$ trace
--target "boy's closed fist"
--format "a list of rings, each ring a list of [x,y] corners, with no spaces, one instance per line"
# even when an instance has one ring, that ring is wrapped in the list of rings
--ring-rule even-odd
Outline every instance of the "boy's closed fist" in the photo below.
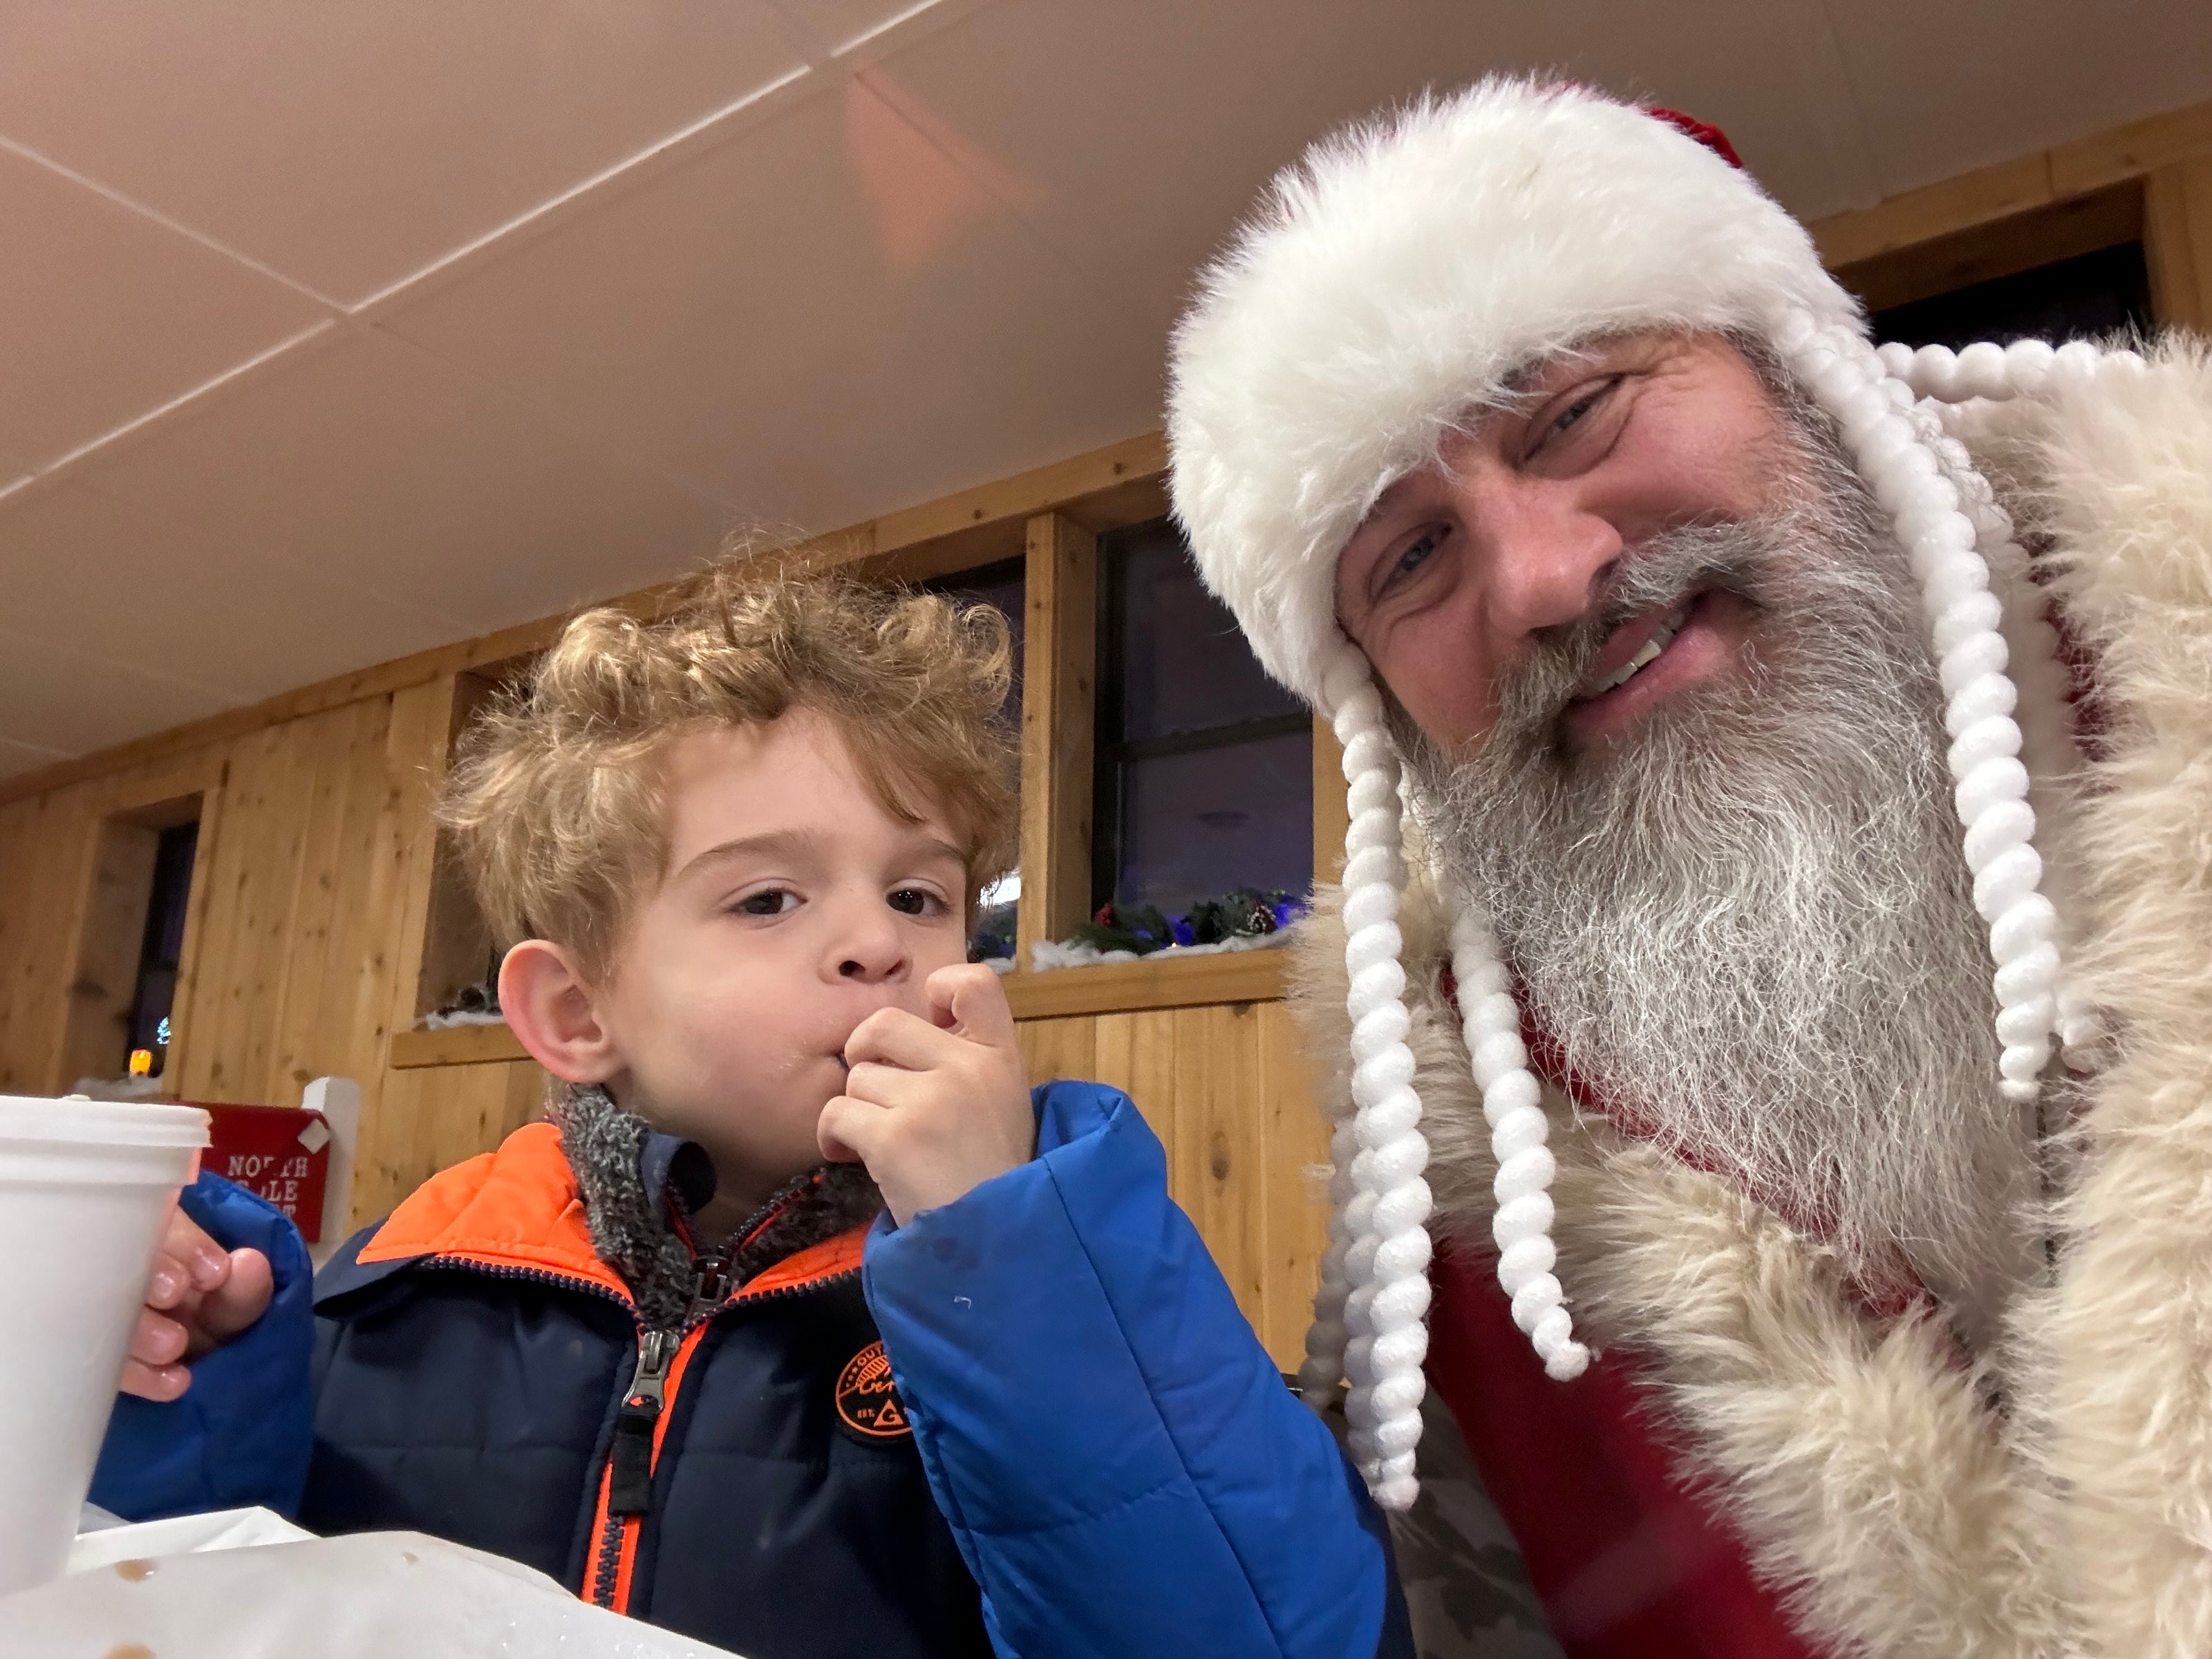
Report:
[[[268,1307],[274,1286],[269,1261],[251,1248],[226,1252],[179,1208],[173,1210],[153,1267],[145,1303],[133,1332],[119,1384],[122,1391],[156,1401],[171,1401],[184,1394],[190,1384],[189,1363],[251,1326]]]
[[[1012,1018],[997,975],[987,966],[970,964],[940,969],[926,981],[929,1019],[895,1007],[878,1010],[854,1029],[843,1051],[849,1068],[844,1092],[826,1103],[817,1132],[824,1157],[866,1164],[896,1224],[903,1225],[917,1212],[955,1201],[981,1182],[1027,1162],[1035,1154],[1035,1121]]]

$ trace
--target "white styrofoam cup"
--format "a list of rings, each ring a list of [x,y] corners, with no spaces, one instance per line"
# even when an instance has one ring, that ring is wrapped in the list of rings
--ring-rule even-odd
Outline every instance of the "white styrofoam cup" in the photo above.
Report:
[[[60,1576],[107,1424],[129,1340],[148,1286],[154,1256],[179,1188],[192,1178],[209,1138],[209,1115],[195,1107],[0,1097],[0,1595]]]

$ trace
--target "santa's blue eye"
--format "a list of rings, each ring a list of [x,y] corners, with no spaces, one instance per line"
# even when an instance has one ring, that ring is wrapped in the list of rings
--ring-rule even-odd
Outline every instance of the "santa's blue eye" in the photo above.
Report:
[[[1436,550],[1442,538],[1442,532],[1432,530],[1423,533],[1401,552],[1386,580],[1386,586],[1395,583],[1410,575],[1422,566]]]

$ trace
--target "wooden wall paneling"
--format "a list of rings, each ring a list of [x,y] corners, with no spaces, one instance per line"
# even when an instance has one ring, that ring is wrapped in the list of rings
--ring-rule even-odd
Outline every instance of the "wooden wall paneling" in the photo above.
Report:
[[[1166,1137],[1171,1192],[1197,1226],[1245,1316],[1256,1326],[1261,1310],[1260,1281],[1264,1259],[1257,1205],[1250,1190],[1261,1175],[1262,1150],[1256,1143],[1256,1023],[1250,1018],[1251,1005],[1229,1005],[1152,1016],[1174,1056],[1172,1124]]]
[[[199,761],[199,815],[176,986],[172,1002],[172,1040],[165,1062],[164,1079],[171,1092],[178,1092],[186,1073],[197,1020],[204,948],[215,916],[222,908],[215,895],[217,863],[223,840],[228,781],[228,748],[207,752]]]
[[[2144,241],[2154,313],[2161,325],[2185,326],[2212,335],[2212,154],[2177,162],[2150,173],[2145,180]]]
[[[1031,518],[1027,526],[1020,861],[1022,891],[1017,913],[1017,968],[1027,969],[1035,942],[1062,939],[1090,915],[1093,707],[1095,682],[1096,536],[1058,513]]]
[[[238,1067],[225,1054],[241,991],[235,978],[236,945],[247,910],[249,871],[234,852],[233,842],[258,842],[269,768],[283,728],[271,727],[231,744],[224,791],[223,827],[232,831],[212,846],[196,847],[192,899],[202,905],[190,1002],[172,1016],[176,1036],[170,1057],[173,1091],[187,1098],[210,1097],[217,1079],[231,1076]]]
[[[438,1166],[424,1167],[420,1148],[436,1125],[424,1115],[429,1083],[381,1065],[387,1034],[411,1028],[428,912],[436,842],[429,807],[448,758],[455,684],[449,678],[395,693],[391,701],[384,765],[385,796],[374,832],[376,847],[364,908],[381,919],[382,950],[363,960],[357,985],[358,1030],[381,1085],[374,1091],[365,1083],[361,1144],[356,1158],[352,1212],[357,1221],[386,1212]]]
[[[1281,1369],[1293,1373],[1303,1361],[1304,1340],[1328,1232],[1330,1127],[1319,1111],[1298,1030],[1285,1004],[1277,1002],[1258,1006],[1261,1114],[1265,1144],[1262,1205],[1265,1220],[1262,1316],[1256,1322],[1262,1339]]]
[[[2063,198],[2005,217],[1903,246],[1833,269],[1837,279],[1874,312],[2139,240],[2142,234],[2143,194],[2140,180],[2129,180],[2086,195]]]
[[[384,752],[389,719],[388,699],[367,699],[326,717],[316,769],[314,809],[309,819],[273,1053],[265,1085],[271,1103],[289,1104],[313,1078],[337,1073],[361,1081],[360,1061],[376,1058],[373,1048],[365,1056],[356,1039],[356,1011],[338,988],[350,988],[361,954],[376,948],[375,936],[387,923],[364,916],[359,901],[372,844],[362,826],[373,826],[382,804]]]
[[[1343,750],[1329,722],[1316,713],[1314,718],[1312,803],[1315,881],[1334,883],[1340,878],[1345,860],[1345,840],[1349,826],[1347,787],[1342,770]]]
[[[420,1068],[391,1073],[384,1079],[380,1105],[389,1121],[406,1124],[415,1131],[404,1143],[380,1146],[378,1170],[356,1176],[349,1225],[357,1228],[386,1215],[419,1185],[439,1170],[496,1147],[506,1135],[538,1114],[544,1074],[534,1063],[524,1061]]]
[[[1032,1085],[1058,1079],[1092,1080],[1096,1066],[1095,1021],[1086,1017],[1019,1022],[1016,1030]]]
[[[27,1088],[14,1035],[15,1012],[22,994],[21,981],[37,951],[32,917],[39,822],[47,802],[41,797],[0,805],[0,1092]]]
[[[33,1095],[56,1093],[64,1019],[65,994],[83,895],[88,887],[95,848],[93,830],[97,811],[108,793],[102,785],[88,783],[46,797],[30,824],[22,880],[21,948],[12,965],[5,1055],[0,1055],[0,1087]]]
[[[124,1074],[128,1054],[128,1032],[155,877],[159,831],[111,813],[90,823],[93,857],[80,915],[64,1012],[60,1055],[52,1074],[58,1086],[66,1088],[78,1077],[116,1078]]]
[[[234,756],[229,831],[217,857],[214,896],[230,913],[229,924],[204,957],[197,1009],[200,1038],[188,1051],[181,1085],[188,1098],[269,1104],[268,1076],[284,993],[290,933],[305,860],[306,831],[315,805],[316,762],[327,717],[319,716],[268,729],[241,744]]]

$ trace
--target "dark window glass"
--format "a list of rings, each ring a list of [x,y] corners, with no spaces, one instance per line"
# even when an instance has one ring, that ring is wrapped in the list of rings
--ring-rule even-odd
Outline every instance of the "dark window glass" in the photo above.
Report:
[[[156,847],[154,881],[142,946],[130,1027],[129,1050],[152,1050],[154,1075],[161,1074],[173,1034],[169,1026],[179,963],[198,827],[197,820],[161,830]]]
[[[2147,270],[2141,243],[2128,242],[1879,311],[1872,317],[1878,340],[1913,345],[1942,344],[1955,349],[1982,339],[2003,343],[2020,338],[2065,339],[2103,337],[2124,331],[2148,333],[2151,325]]]
[[[1006,617],[1011,635],[1012,677],[1001,716],[1017,741],[1017,785],[1018,788],[1018,743],[1023,707],[1024,649],[1025,636],[1025,562],[1018,558],[924,584],[925,590],[945,594],[962,602],[990,604]],[[1012,878],[981,896],[990,901],[981,908],[969,941],[969,960],[1011,957],[1014,948],[1018,870]]]
[[[1265,676],[1227,610],[1201,587],[1182,538],[1170,520],[1160,519],[1101,538],[1097,760],[1094,801],[1094,904],[1153,905],[1171,917],[1242,886],[1303,892],[1311,881],[1311,726],[1303,703]]]

